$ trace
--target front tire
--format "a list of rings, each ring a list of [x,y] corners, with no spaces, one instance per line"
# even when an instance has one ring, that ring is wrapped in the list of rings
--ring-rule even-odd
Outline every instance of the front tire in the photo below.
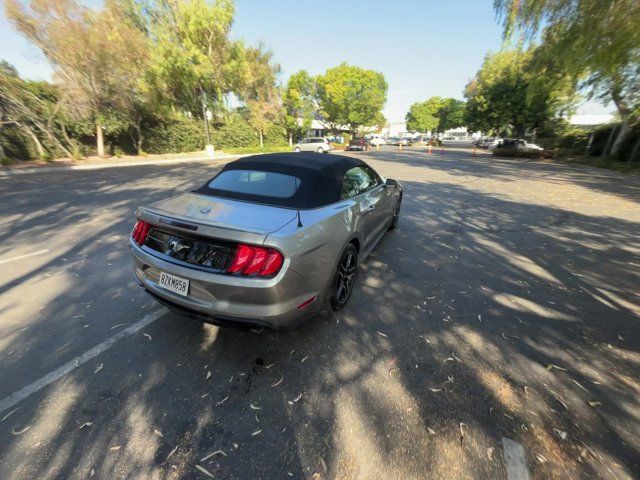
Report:
[[[317,150],[317,153],[321,153],[319,154],[325,153],[325,150],[321,147],[320,146]]]
[[[300,148],[296,147],[294,150],[294,152],[299,153],[301,152]]]
[[[333,281],[331,287],[329,301],[330,306],[333,311],[339,311],[346,305],[351,296],[357,275],[358,259],[358,252],[353,244],[349,244],[343,252],[338,263]]]

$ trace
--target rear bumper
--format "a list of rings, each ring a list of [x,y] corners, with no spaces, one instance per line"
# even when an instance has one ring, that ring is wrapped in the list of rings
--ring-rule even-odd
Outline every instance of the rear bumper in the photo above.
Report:
[[[322,310],[322,294],[305,285],[304,277],[287,268],[286,261],[281,272],[272,279],[247,278],[211,273],[186,267],[168,262],[149,253],[130,241],[130,248],[133,260],[134,273],[139,283],[156,299],[171,309],[206,322],[222,325],[256,325],[280,330],[293,328]],[[160,287],[158,282],[161,271],[190,280],[188,296],[185,297]],[[316,300],[301,310],[296,307],[314,296],[318,296]]]

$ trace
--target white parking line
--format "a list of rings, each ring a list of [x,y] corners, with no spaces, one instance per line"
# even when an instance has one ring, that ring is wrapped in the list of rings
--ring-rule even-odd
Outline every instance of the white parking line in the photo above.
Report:
[[[43,249],[38,251],[14,257],[4,259],[0,259],[0,265],[11,262],[15,261],[20,260],[34,256],[41,255],[47,253],[48,253],[52,250],[49,249]]]
[[[75,358],[53,371],[0,401],[0,413],[4,412],[18,403],[64,376],[109,348],[120,339],[133,334],[161,317],[169,311],[165,307],[148,314],[139,321],[135,323]]]
[[[519,443],[502,436],[503,452],[507,474],[507,480],[530,480],[529,471],[527,465],[524,447]]]

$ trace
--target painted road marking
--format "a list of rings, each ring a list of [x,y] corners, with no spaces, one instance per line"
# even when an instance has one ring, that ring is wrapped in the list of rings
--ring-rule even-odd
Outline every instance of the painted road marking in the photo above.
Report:
[[[53,371],[0,401],[0,413],[10,409],[18,403],[64,376],[109,348],[119,340],[136,332],[160,318],[168,312],[167,308],[162,308],[148,314],[139,321],[135,323],[75,358]]]
[[[527,465],[524,447],[519,443],[502,436],[503,452],[507,474],[507,480],[529,480],[530,477]]]
[[[38,251],[14,257],[4,259],[0,259],[0,265],[11,262],[15,261],[20,260],[34,256],[41,255],[47,253],[48,253],[52,250],[49,249],[43,249]]]

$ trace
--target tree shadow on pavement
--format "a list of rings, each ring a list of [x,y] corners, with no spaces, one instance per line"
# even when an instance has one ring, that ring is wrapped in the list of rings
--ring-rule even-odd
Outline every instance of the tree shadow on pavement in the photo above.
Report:
[[[448,182],[406,181],[400,229],[387,235],[361,267],[353,297],[344,312],[320,315],[294,332],[242,331],[203,325],[170,313],[30,398],[0,425],[0,477],[10,480],[28,478],[207,478],[198,465],[216,478],[505,478],[501,441],[504,437],[523,443],[533,478],[631,478],[640,468],[640,344],[639,257],[638,223],[509,200]],[[83,282],[98,281],[87,278],[66,284],[60,298],[44,307],[51,315],[62,314]],[[112,300],[125,302],[132,288],[125,284]],[[120,222],[129,222],[131,203],[120,215]],[[126,251],[116,265],[124,268]]]

